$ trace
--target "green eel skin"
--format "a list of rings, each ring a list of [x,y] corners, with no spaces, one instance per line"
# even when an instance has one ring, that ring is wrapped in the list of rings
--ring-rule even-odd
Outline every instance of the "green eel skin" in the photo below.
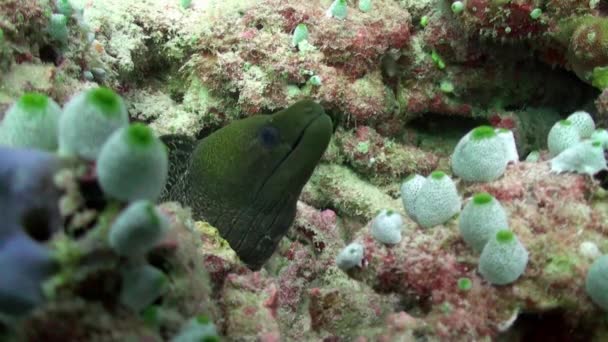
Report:
[[[243,262],[254,270],[258,270],[270,257],[294,220],[297,202],[303,187],[308,180],[328,145],[332,132],[332,121],[319,104],[310,100],[302,100],[283,110],[271,115],[259,115],[236,121],[216,131],[188,149],[188,143],[174,137],[163,138],[169,147],[174,176],[170,176],[168,199],[177,201],[192,208],[194,219],[205,220],[217,228],[223,238],[227,240]]]

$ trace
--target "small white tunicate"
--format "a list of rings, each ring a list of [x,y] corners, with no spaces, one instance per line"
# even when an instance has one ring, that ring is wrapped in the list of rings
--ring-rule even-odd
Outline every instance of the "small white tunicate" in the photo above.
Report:
[[[373,220],[371,228],[371,233],[374,238],[379,241],[386,244],[398,244],[401,240],[401,231],[403,227],[403,221],[401,215],[395,212],[388,210],[382,210]]]
[[[359,243],[353,242],[347,246],[340,252],[336,258],[336,263],[339,268],[343,270],[347,270],[352,268],[356,266],[361,266],[364,254],[364,247]]]
[[[589,241],[583,241],[579,246],[579,252],[581,255],[590,259],[595,259],[601,256],[602,254],[599,249],[597,245],[593,242]]]

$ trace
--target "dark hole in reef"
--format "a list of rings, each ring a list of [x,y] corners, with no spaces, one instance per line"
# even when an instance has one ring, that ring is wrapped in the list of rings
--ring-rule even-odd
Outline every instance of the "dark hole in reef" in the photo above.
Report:
[[[0,340],[3,340],[4,337],[8,336],[9,332],[9,327],[7,323],[0,321]]]
[[[155,248],[147,254],[146,259],[151,266],[153,266],[166,273],[170,273],[172,270],[172,266],[168,260],[173,257],[175,251],[170,248]]]
[[[601,16],[608,16],[608,1],[600,1],[598,5],[598,10]]]
[[[599,181],[600,185],[603,189],[608,190],[608,170],[601,170],[596,175],[595,173],[594,178]]]
[[[57,66],[60,64],[61,60],[61,56],[60,54],[53,46],[49,45],[43,45],[39,50],[39,55],[41,60],[46,63],[52,63]]]
[[[592,340],[594,329],[587,329],[584,327],[578,327],[570,325],[568,318],[569,313],[561,310],[554,310],[549,312],[539,313],[524,313],[520,314],[512,327],[506,332],[498,336],[496,341],[501,342],[513,341],[528,342],[536,341],[551,342],[569,342],[588,341]]]
[[[421,117],[415,119],[409,122],[408,125],[419,130],[435,133],[445,133],[444,131],[446,127],[459,131],[465,132],[465,133],[474,128],[481,125],[487,125],[489,121],[482,119],[459,117],[455,121],[453,116],[443,115],[439,113],[434,113],[430,112]]]
[[[412,144],[427,150],[432,150],[440,153],[451,154],[453,148],[460,139],[468,132],[476,127],[489,124],[487,120],[474,118],[458,117],[449,116],[436,113],[425,113],[424,115],[409,122],[405,127],[409,129],[404,135],[403,139],[405,143]],[[415,132],[413,135],[408,132]]]
[[[37,241],[42,242],[46,241],[50,238],[52,234],[52,230],[50,226],[52,221],[51,214],[48,208],[44,208],[32,208],[23,213],[21,217],[21,223],[24,231],[33,239]]]
[[[433,308],[430,297],[425,297],[419,298],[415,296],[403,296],[394,308],[394,312],[398,312],[402,311],[413,317],[424,317],[430,313]]]
[[[178,91],[172,90],[169,95],[171,99],[177,103],[182,103],[184,99],[185,94],[181,91]]]
[[[344,116],[340,111],[333,108],[329,107],[327,103],[320,103],[323,107],[325,112],[330,118],[332,122],[333,129],[333,133],[335,133],[338,127],[342,127],[347,128],[348,126],[345,121]]]
[[[210,125],[202,128],[195,136],[196,140],[200,140],[208,136],[214,132],[215,131],[221,128],[221,126]]]
[[[120,292],[121,285],[122,279],[121,281],[120,273],[113,269],[100,269],[86,275],[86,277],[80,281],[74,291],[82,298],[93,301],[98,301],[108,308],[113,308],[116,304],[116,294]]]
[[[264,27],[265,26],[261,23],[257,23],[255,26],[256,29],[258,30],[262,30]]]
[[[96,179],[89,179],[85,180],[80,180],[80,189],[82,194],[84,198],[86,208],[98,210],[102,210],[106,204],[106,200],[102,190],[99,184]]]

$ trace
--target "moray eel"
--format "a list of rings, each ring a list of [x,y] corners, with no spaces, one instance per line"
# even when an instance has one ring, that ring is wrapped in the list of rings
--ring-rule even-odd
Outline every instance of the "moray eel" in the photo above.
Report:
[[[302,100],[283,110],[271,115],[259,115],[235,121],[213,133],[195,144],[176,136],[162,137],[170,151],[171,166],[168,199],[177,201],[192,208],[194,219],[205,220],[217,228],[222,236],[236,252],[242,261],[254,270],[259,269],[270,257],[294,220],[298,197],[328,145],[332,132],[332,121],[319,104],[310,100]]]

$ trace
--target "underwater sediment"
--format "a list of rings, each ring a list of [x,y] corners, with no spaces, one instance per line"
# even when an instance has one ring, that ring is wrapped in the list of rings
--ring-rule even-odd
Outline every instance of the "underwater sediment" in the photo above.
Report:
[[[537,339],[579,341],[606,340],[608,300],[608,168],[605,163],[608,146],[608,7],[603,1],[549,0],[244,0],[145,0],[139,1],[1,0],[0,11],[0,339],[10,341],[424,341],[523,341]]]

